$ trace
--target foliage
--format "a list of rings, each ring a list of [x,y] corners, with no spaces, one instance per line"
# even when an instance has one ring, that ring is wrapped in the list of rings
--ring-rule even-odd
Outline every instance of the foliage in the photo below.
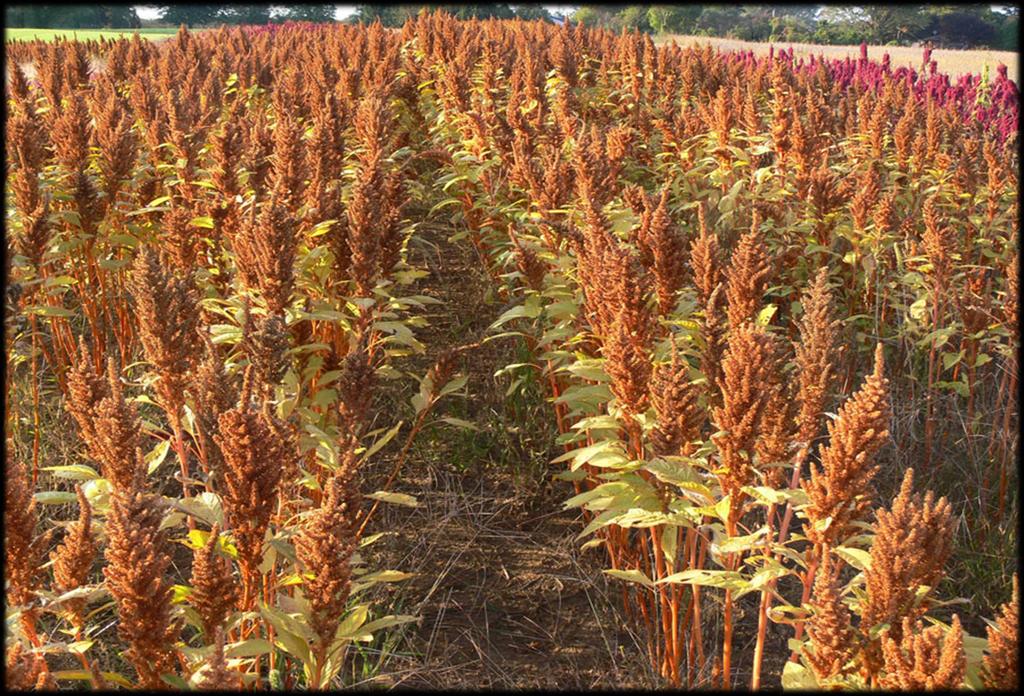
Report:
[[[357,5],[350,21],[355,22],[371,23],[379,19],[386,27],[399,27],[408,19],[414,17],[421,11],[444,11],[460,19],[484,19],[491,18],[553,21],[550,12],[543,6],[532,4],[489,3],[491,4],[457,4],[453,5],[437,4],[414,5],[370,4]]]
[[[5,23],[7,27],[66,28],[139,28],[140,21],[134,7],[123,5],[95,5],[91,4],[73,5],[50,5],[35,4],[31,5],[8,5],[5,9]]]
[[[637,5],[622,6],[584,5],[577,9],[572,19],[590,26],[600,26],[618,31],[624,28],[661,33],[692,34],[756,41],[784,41],[852,45],[863,42],[886,45],[909,45],[916,42],[928,41],[939,47],[956,48],[988,47],[1015,51],[1015,36],[1004,27],[1014,21],[1014,8],[978,4],[951,6],[914,4],[906,5],[824,6],[784,5],[695,5],[691,6]],[[646,23],[638,18],[645,12],[647,17]]]

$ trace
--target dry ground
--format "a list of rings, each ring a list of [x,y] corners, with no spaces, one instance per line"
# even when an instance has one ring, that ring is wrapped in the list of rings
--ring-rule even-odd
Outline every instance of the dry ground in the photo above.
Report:
[[[367,551],[372,566],[416,573],[416,577],[392,587],[391,610],[421,616],[420,622],[395,631],[388,646],[378,646],[364,657],[378,666],[353,675],[357,684],[414,688],[562,688],[642,688],[656,685],[644,671],[643,650],[619,615],[617,585],[604,580],[602,558],[596,551],[580,551],[574,538],[583,527],[578,510],[563,511],[561,503],[572,494],[571,484],[551,480],[554,435],[549,408],[538,396],[535,401],[504,399],[507,383],[493,374],[513,359],[511,341],[495,341],[464,352],[459,371],[469,376],[465,397],[449,396],[435,416],[454,416],[472,423],[480,430],[460,429],[442,422],[423,429],[393,490],[417,496],[418,508],[383,506],[370,527],[392,535]],[[445,302],[426,308],[430,327],[416,332],[429,350],[399,367],[422,376],[443,348],[478,342],[501,311],[501,300],[489,296],[493,288],[468,242],[449,242],[450,228],[418,232],[412,254],[431,271],[416,290]],[[367,477],[364,490],[375,490],[392,464],[383,460]],[[413,391],[407,389],[382,397],[400,410]]]
[[[994,76],[996,66],[1001,63],[1008,67],[1008,76],[1016,81],[1018,77],[1018,53],[1009,51],[934,49],[931,58],[936,60],[939,72],[948,72],[953,79],[965,73],[980,73],[986,64]],[[753,50],[756,55],[766,55],[773,44],[712,37],[681,35],[663,35],[654,38],[656,44],[666,43],[674,40],[681,46],[709,44],[722,51]],[[774,44],[776,50],[793,48],[796,56],[806,58],[813,54],[828,58],[859,57],[860,46],[825,45],[781,42]],[[884,53],[889,52],[893,68],[908,66],[918,70],[921,66],[922,48],[891,46],[868,46],[868,57],[879,61]]]
[[[562,502],[573,494],[571,484],[551,479],[560,466],[548,464],[556,454],[552,413],[539,390],[533,397],[505,396],[508,381],[493,374],[507,363],[527,360],[504,338],[465,352],[459,369],[469,376],[466,398],[450,398],[435,416],[453,416],[474,423],[479,431],[461,430],[444,423],[423,430],[393,490],[418,497],[419,508],[383,506],[370,527],[391,535],[367,551],[371,569],[391,568],[416,573],[416,577],[394,586],[377,607],[422,617],[420,621],[395,630],[385,644],[372,646],[357,662],[349,682],[366,687],[542,689],[608,689],[665,688],[649,667],[641,625],[627,619],[622,610],[622,583],[605,578],[606,558],[601,548],[581,552],[576,536],[585,525],[578,510],[563,511]],[[442,348],[475,343],[487,335],[488,326],[505,309],[468,241],[448,241],[449,229],[421,229],[416,236],[415,262],[431,271],[416,290],[443,301],[424,312],[431,326],[416,332],[429,350],[399,367],[422,376]],[[748,684],[757,620],[756,594],[737,606],[735,651],[739,658],[733,683]],[[765,687],[777,688],[787,649],[788,628],[770,625],[763,673]],[[706,593],[704,613],[708,656],[720,651],[710,638],[720,634],[720,593]],[[382,397],[377,410],[397,414],[413,392],[407,387]],[[385,457],[367,477],[363,489],[377,490],[393,464]]]

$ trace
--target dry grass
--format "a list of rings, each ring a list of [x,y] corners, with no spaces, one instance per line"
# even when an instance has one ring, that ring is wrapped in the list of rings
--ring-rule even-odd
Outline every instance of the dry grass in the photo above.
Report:
[[[427,689],[476,688],[653,688],[658,680],[644,666],[642,640],[622,617],[615,586],[601,576],[602,559],[598,551],[581,551],[573,537],[582,524],[578,510],[562,510],[560,503],[572,490],[568,483],[551,481],[546,463],[555,453],[544,404],[536,404],[536,422],[511,421],[495,371],[515,358],[509,340],[466,351],[459,368],[470,375],[466,400],[451,401],[443,414],[465,419],[481,429],[476,433],[441,423],[426,428],[395,490],[417,496],[418,508],[382,508],[378,526],[394,536],[392,543],[372,547],[374,561],[417,574],[394,590],[390,603],[422,619],[401,629],[391,646],[373,646],[362,655],[362,673],[353,677],[353,684]],[[421,266],[431,269],[416,291],[445,301],[424,311],[429,325],[419,334],[428,346],[428,355],[410,357],[401,367],[422,372],[442,348],[482,337],[499,310],[489,295],[488,280],[469,246],[448,240],[451,228],[423,228],[415,252]],[[409,396],[396,383],[397,392],[381,396],[396,407]],[[376,477],[391,467],[382,461],[380,471],[369,474],[367,486],[378,487]]]
[[[827,58],[859,57],[860,47],[855,45],[826,45],[782,42],[775,44],[763,43],[713,37],[682,35],[662,35],[654,39],[657,45],[675,40],[680,46],[711,44],[714,48],[725,51],[753,50],[756,55],[765,55],[773,44],[778,50],[793,47],[796,57],[823,56]],[[1018,53],[1009,51],[934,49],[931,58],[937,61],[938,70],[950,74],[954,79],[961,74],[980,73],[987,64],[992,73],[1000,62],[1008,67],[1008,76],[1017,82],[1018,76]],[[893,68],[908,66],[918,70],[921,63],[922,49],[918,47],[880,46],[868,46],[868,57],[879,61],[884,53],[889,53]]]

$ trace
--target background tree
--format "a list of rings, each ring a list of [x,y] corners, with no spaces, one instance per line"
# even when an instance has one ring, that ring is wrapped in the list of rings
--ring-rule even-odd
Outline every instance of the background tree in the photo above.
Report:
[[[347,19],[351,23],[371,24],[379,20],[385,27],[400,27],[406,20],[415,16],[423,6],[378,4],[364,4],[356,7],[356,11]]]
[[[694,33],[699,35],[712,36],[734,36],[734,30],[741,20],[743,10],[737,5],[717,6],[704,6],[704,7],[695,24]]]
[[[321,23],[334,21],[336,6],[331,4],[297,4],[289,6],[279,15],[275,19],[281,21],[304,21]]]
[[[523,5],[514,5],[512,8],[514,13],[517,18],[525,20],[541,20],[550,22],[553,21],[553,17],[549,10],[543,6],[538,4],[525,4]]]
[[[653,30],[648,20],[648,7],[634,5],[626,8],[618,14],[621,23],[621,27],[630,30],[636,30],[649,33]]]
[[[485,18],[513,19],[519,16],[508,3],[495,3],[482,5],[460,4],[454,5],[438,4],[416,5],[398,5],[376,4],[358,5],[349,20],[354,23],[371,23],[379,19],[384,26],[394,27],[401,26],[408,18],[415,17],[419,11],[425,9],[429,11],[442,10],[460,19]]]
[[[864,7],[867,15],[866,22],[869,33],[868,40],[883,44],[921,40],[934,19],[928,14],[926,5],[909,4],[907,5],[870,5]]]
[[[580,7],[571,17],[573,22],[581,23],[586,26],[607,28],[618,31],[622,25],[619,13],[629,6],[619,5],[589,5]]]
[[[864,41],[875,44],[910,45],[927,39],[940,47],[986,47],[1016,50],[1019,7],[980,4],[940,5],[871,5],[855,6],[782,4],[778,5],[719,5],[582,5],[572,16],[573,21],[614,30],[635,29],[665,34],[692,34],[767,42],[783,41],[854,45]]]
[[[959,45],[967,48],[992,45],[997,37],[996,26],[974,13],[957,10],[935,18],[933,34],[942,45]]]
[[[1002,50],[1015,51],[1019,51],[1019,7],[1005,8],[1011,11],[993,13],[999,17],[997,24],[997,39],[994,47]]]
[[[701,5],[655,5],[648,8],[648,22],[654,31],[658,33],[666,33],[689,34],[693,31],[694,25],[702,10]]]
[[[5,10],[6,25],[12,27],[51,28],[83,29],[88,28],[139,28],[140,22],[134,7],[126,5],[10,5]]]
[[[159,17],[161,22],[176,25],[184,24],[189,27],[213,25],[223,21],[220,17],[222,6],[206,4],[176,4],[161,7]]]
[[[229,5],[223,6],[223,10],[216,17],[227,24],[254,24],[256,25],[269,23],[271,18],[270,9],[271,5]]]
[[[490,4],[477,5],[471,4],[442,5],[436,6],[441,9],[455,16],[460,19],[484,19],[488,18],[507,19],[512,19],[516,16],[511,7],[506,3],[494,3]]]

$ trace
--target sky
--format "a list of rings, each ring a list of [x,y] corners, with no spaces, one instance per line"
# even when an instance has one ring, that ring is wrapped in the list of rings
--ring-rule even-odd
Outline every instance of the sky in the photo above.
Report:
[[[140,19],[145,20],[152,20],[157,18],[159,13],[159,8],[155,6],[140,5],[136,5],[135,8]],[[356,9],[356,5],[336,5],[335,19],[340,20],[345,18],[354,13]],[[576,9],[576,5],[542,5],[554,14],[569,14]]]

